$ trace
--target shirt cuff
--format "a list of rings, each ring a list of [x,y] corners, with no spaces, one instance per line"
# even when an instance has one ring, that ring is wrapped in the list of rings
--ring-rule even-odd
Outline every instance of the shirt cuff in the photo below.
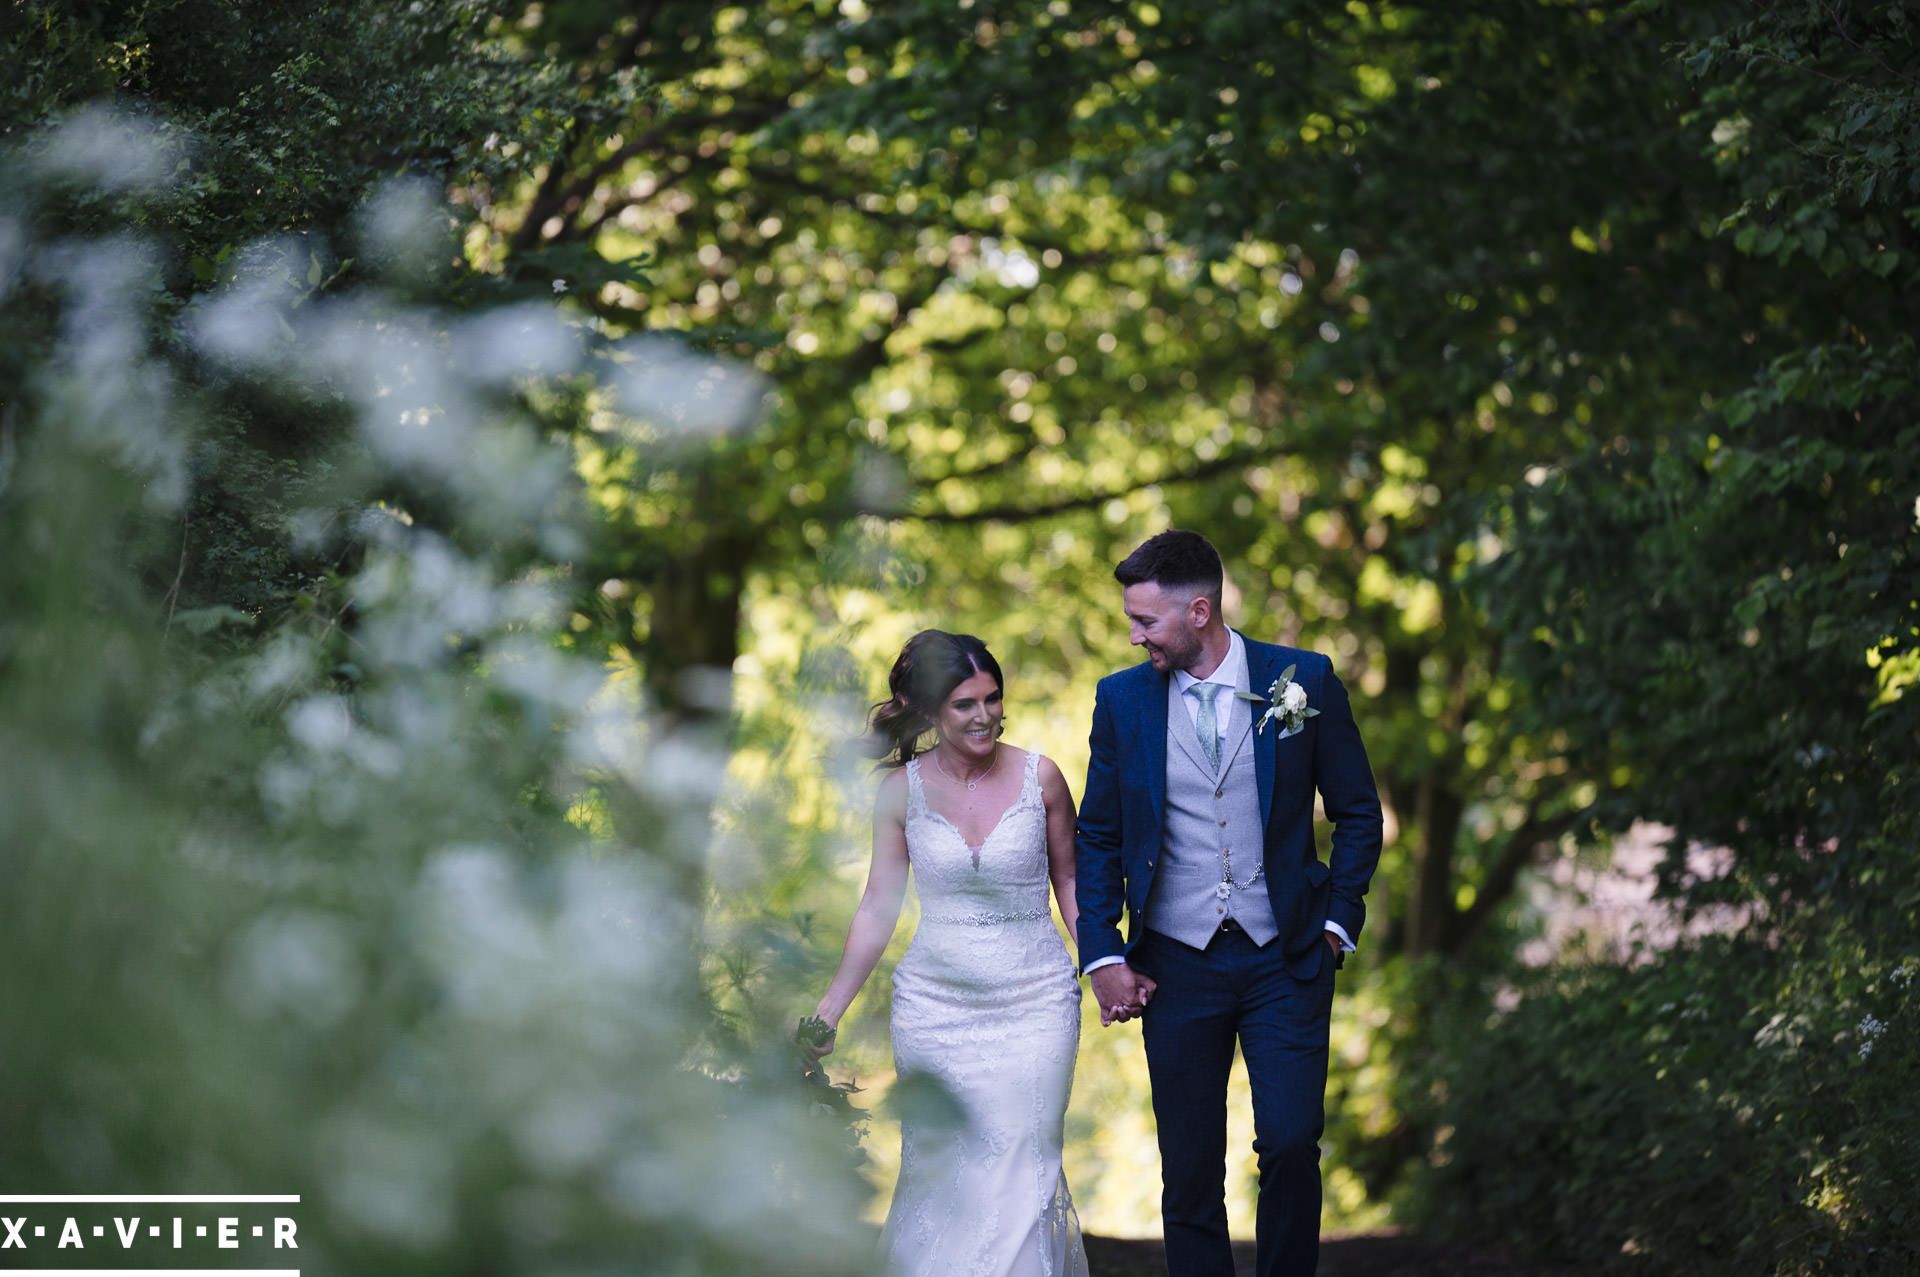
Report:
[[[1082,970],[1083,975],[1089,974],[1093,971],[1102,967],[1124,962],[1124,957],[1120,955],[1109,955],[1109,956],[1097,959],[1087,964]]]
[[[1328,919],[1324,924],[1325,930],[1334,934],[1340,943],[1341,951],[1346,952],[1355,952],[1356,946],[1344,928],[1340,924]]]

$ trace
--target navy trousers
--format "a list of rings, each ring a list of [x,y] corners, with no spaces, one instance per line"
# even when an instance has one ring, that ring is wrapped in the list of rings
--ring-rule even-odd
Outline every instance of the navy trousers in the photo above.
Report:
[[[1150,930],[1128,959],[1157,982],[1142,1020],[1162,1164],[1165,1248],[1170,1277],[1234,1277],[1225,1203],[1226,1093],[1236,1040],[1246,1060],[1252,1094],[1259,1181],[1256,1227],[1258,1277],[1312,1277],[1317,1263],[1321,1201],[1318,1140],[1322,1134],[1335,960],[1325,951],[1315,977],[1301,981],[1289,973],[1278,940],[1262,948],[1238,930],[1218,933],[1204,951]]]

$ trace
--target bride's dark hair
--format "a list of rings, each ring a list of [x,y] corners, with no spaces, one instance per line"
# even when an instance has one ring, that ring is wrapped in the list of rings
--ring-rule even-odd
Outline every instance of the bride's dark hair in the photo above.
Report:
[[[933,726],[939,711],[954,688],[979,672],[989,674],[1004,695],[1003,671],[982,640],[974,636],[929,629],[916,634],[906,643],[889,672],[890,699],[875,704],[869,715],[867,741],[883,767],[901,767],[921,752],[920,743]]]

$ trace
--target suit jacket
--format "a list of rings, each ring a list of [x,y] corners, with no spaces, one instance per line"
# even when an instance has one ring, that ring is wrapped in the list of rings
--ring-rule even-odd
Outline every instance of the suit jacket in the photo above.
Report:
[[[1382,846],[1382,815],[1377,791],[1346,692],[1325,655],[1248,640],[1243,634],[1252,689],[1262,696],[1289,664],[1317,714],[1284,738],[1272,722],[1254,736],[1268,898],[1289,965],[1306,967],[1304,979],[1317,971],[1326,920],[1337,922],[1356,943],[1364,927],[1366,893]],[[1104,678],[1097,687],[1090,742],[1090,762],[1077,827],[1078,946],[1081,964],[1128,953],[1145,933],[1144,915],[1163,841],[1169,675],[1143,663]],[[1319,861],[1312,830],[1316,790],[1334,827],[1330,863]],[[1124,941],[1119,928],[1123,911],[1129,923]]]

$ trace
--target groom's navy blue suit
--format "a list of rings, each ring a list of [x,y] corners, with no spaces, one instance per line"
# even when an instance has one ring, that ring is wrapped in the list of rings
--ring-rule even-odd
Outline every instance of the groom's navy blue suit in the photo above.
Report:
[[[1247,1062],[1253,1098],[1260,1180],[1257,1226],[1260,1277],[1305,1277],[1316,1264],[1320,1202],[1318,1143],[1322,1127],[1335,956],[1325,936],[1330,921],[1357,942],[1364,924],[1364,898],[1381,850],[1383,821],[1377,791],[1344,688],[1324,655],[1246,640],[1250,688],[1262,695],[1289,665],[1318,715],[1283,740],[1272,723],[1253,737],[1266,892],[1279,935],[1260,946],[1243,930],[1221,931],[1200,949],[1154,930],[1147,913],[1166,826],[1169,678],[1146,663],[1109,676],[1098,684],[1089,769],[1078,824],[1079,955],[1082,966],[1119,955],[1158,984],[1142,1020],[1161,1150],[1166,1246],[1171,1277],[1233,1277],[1224,1203],[1226,1088],[1236,1039]],[[1333,826],[1329,862],[1319,860],[1313,830],[1316,791]],[[1130,922],[1124,942],[1119,927],[1123,908]]]

